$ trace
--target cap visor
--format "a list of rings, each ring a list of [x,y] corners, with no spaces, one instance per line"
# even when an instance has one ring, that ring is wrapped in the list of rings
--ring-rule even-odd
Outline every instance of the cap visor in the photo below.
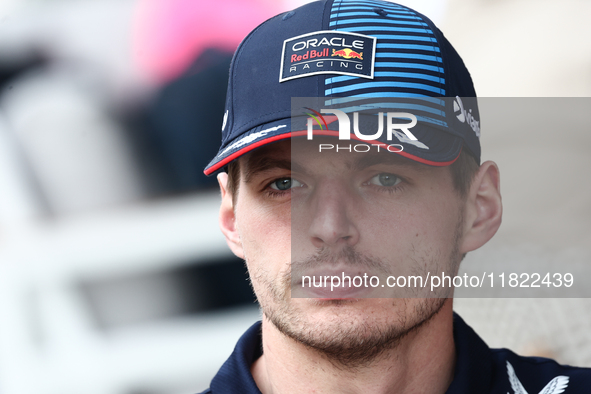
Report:
[[[412,140],[400,130],[395,130],[388,139],[388,133],[383,132],[379,138],[368,140],[361,138],[354,133],[350,133],[350,140],[338,140],[338,145],[347,145],[352,141],[372,145],[376,145],[414,161],[433,166],[447,166],[454,162],[462,150],[463,140],[456,136],[419,120],[418,124],[410,130],[416,140]],[[307,118],[288,118],[264,124],[250,130],[238,138],[222,147],[216,156],[205,169],[204,174],[210,175],[224,167],[232,161],[249,152],[267,144],[288,138],[308,136]],[[315,123],[313,129],[313,136],[328,136],[339,137],[338,122],[336,118],[325,116],[329,120],[321,126]],[[373,130],[366,135],[374,134],[377,129],[377,116],[359,116],[359,130]]]

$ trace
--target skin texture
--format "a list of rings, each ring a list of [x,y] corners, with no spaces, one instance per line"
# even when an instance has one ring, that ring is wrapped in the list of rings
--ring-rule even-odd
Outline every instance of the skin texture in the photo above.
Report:
[[[452,380],[455,361],[451,298],[424,298],[425,293],[400,293],[400,289],[386,289],[386,294],[369,292],[344,298],[303,293],[310,298],[292,298],[291,281],[296,276],[345,270],[353,275],[363,272],[377,272],[381,275],[410,275],[457,271],[462,254],[480,247],[494,235],[501,222],[501,205],[498,168],[491,162],[483,163],[466,198],[461,198],[453,187],[449,169],[425,166],[389,153],[318,153],[301,139],[268,145],[241,159],[241,177],[235,204],[226,189],[227,174],[218,176],[222,193],[220,225],[230,247],[236,255],[246,260],[254,289],[263,312],[263,356],[253,364],[252,373],[262,393],[319,392],[373,393],[390,392],[443,393]],[[290,183],[292,187],[286,191],[279,190]]]

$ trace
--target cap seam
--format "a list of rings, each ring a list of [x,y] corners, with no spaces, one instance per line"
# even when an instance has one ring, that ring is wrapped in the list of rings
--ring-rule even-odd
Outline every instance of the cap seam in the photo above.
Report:
[[[429,29],[423,26],[424,31],[429,36],[429,40],[432,45],[431,46],[434,53],[438,52],[435,49],[436,47],[440,49],[440,53],[442,61],[441,63],[444,64],[444,57],[442,56],[441,47],[438,42],[435,30],[430,27],[429,24],[430,20],[417,12],[407,7],[404,7],[412,12],[417,21],[421,22],[425,22],[429,28]],[[445,91],[444,86],[444,82],[442,81],[441,74],[443,73],[438,73],[439,75],[438,80],[440,92]],[[444,67],[444,75],[447,68],[448,67]],[[446,96],[443,93],[442,96]]]
[[[451,73],[450,60],[448,55],[447,57],[447,47],[442,45],[440,48],[444,69],[444,76],[450,87],[454,86],[452,79],[453,79],[453,74]],[[454,97],[460,92],[453,91],[450,95],[446,88],[446,97]],[[441,36],[442,40],[447,40],[444,37],[442,32],[438,30],[438,32]],[[446,117],[447,119],[447,114]]]
[[[341,1],[340,1],[337,7],[336,12],[336,23],[333,29],[331,30],[337,30],[339,26],[338,26],[340,22],[339,15],[343,2]],[[329,96],[333,97],[333,85],[335,85],[331,82],[329,90]],[[332,0],[332,1],[330,9],[331,16],[332,15],[334,3],[337,0]],[[330,16],[329,18],[329,23],[330,21]],[[325,91],[325,95],[326,97],[326,93]],[[326,81],[326,76],[325,79]]]
[[[248,42],[251,40],[255,33],[268,23],[273,20],[286,13],[282,13],[266,20],[266,21],[262,23],[256,28],[251,32],[248,35],[241,43],[236,53],[236,57],[235,62],[231,65],[232,73],[232,79],[231,83],[232,89],[232,97],[230,105],[231,106],[230,110],[232,111],[232,124],[229,129],[229,135],[232,135],[234,130],[243,126],[244,124],[238,126],[234,126],[233,121],[234,115],[233,117],[234,111],[233,109],[234,105],[234,98],[233,100],[234,92],[234,82],[236,78],[236,71],[241,57]]]
[[[335,0],[327,0],[326,4],[330,7],[325,6],[323,12],[322,20],[327,22],[326,29],[324,25],[322,26],[323,30],[330,30],[330,16],[332,13],[332,9]],[[326,90],[326,81],[328,77],[327,75],[319,75],[316,96],[319,97],[321,92]],[[330,9],[329,14],[327,19],[327,10]],[[323,95],[326,96],[326,91]]]

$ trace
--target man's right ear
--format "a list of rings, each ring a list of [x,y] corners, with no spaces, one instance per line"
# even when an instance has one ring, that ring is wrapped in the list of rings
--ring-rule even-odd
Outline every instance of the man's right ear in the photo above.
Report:
[[[220,187],[221,195],[222,199],[219,216],[219,222],[221,230],[225,237],[229,247],[237,257],[244,259],[244,254],[239,233],[237,228],[235,212],[234,213],[233,197],[227,188],[228,174],[226,173],[220,173],[217,177]]]

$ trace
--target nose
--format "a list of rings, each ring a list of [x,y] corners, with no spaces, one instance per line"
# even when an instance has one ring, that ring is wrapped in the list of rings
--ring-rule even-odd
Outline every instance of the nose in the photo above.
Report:
[[[310,227],[310,237],[313,245],[318,248],[328,247],[331,248],[340,248],[346,246],[352,246],[358,243],[360,236],[358,228],[355,221],[355,198],[353,192],[343,185],[338,182],[324,182],[316,188],[313,198],[310,205],[312,220]]]

